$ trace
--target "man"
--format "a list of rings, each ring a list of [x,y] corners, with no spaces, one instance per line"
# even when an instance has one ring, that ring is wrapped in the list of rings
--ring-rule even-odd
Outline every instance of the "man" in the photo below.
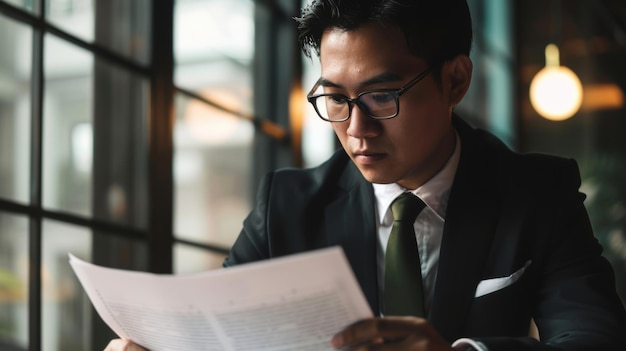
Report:
[[[298,20],[304,49],[319,54],[322,75],[308,96],[321,118],[330,121],[342,146],[327,162],[311,170],[279,170],[264,177],[255,206],[224,265],[228,266],[336,245],[341,245],[376,317],[348,326],[331,340],[333,347],[360,350],[623,350],[626,344],[626,312],[615,290],[614,274],[593,235],[583,203],[584,195],[578,192],[580,178],[575,161],[544,155],[521,155],[511,151],[495,137],[483,131],[473,129],[452,112],[465,95],[471,79],[471,21],[465,0],[318,0],[309,5]],[[414,221],[420,280],[421,316],[395,316],[385,296],[396,293],[386,283],[393,270],[387,268],[394,220],[390,207],[398,195],[409,192],[426,204]],[[541,341],[527,336],[531,318],[535,320]],[[112,342],[111,350],[132,349],[129,344],[119,340]]]

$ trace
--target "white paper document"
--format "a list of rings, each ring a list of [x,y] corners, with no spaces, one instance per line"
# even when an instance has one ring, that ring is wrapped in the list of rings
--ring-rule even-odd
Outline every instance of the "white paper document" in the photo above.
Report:
[[[344,327],[360,319],[370,317],[372,313],[341,249],[336,247],[196,274],[174,275],[161,275],[100,267],[81,260],[70,254],[70,263],[99,315],[119,337],[130,340],[152,351],[224,350],[229,351],[309,350],[313,351],[332,350],[329,339]]]

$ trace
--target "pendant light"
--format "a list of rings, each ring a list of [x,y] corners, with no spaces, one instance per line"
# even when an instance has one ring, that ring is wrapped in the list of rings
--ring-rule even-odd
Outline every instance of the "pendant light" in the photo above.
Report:
[[[569,68],[560,65],[559,50],[555,44],[550,44],[545,48],[546,66],[537,73],[531,82],[530,87],[530,101],[535,110],[544,118],[555,121],[559,121],[567,119],[571,117],[579,110],[582,103],[583,91],[581,82],[577,75]]]
[[[530,86],[530,100],[531,104],[538,114],[547,119],[555,121],[559,121],[567,119],[573,116],[581,107],[583,95],[583,89],[579,78],[572,70],[560,64],[560,54],[558,46],[554,43],[546,45],[545,52],[545,67],[538,72],[532,80]],[[553,27],[553,35],[555,43],[560,37],[559,33],[561,22],[561,1],[553,0],[552,5]]]

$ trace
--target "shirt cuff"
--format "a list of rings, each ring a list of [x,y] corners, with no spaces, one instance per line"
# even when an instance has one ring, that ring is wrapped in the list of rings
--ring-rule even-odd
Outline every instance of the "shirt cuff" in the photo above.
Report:
[[[487,347],[482,342],[476,341],[472,339],[466,338],[462,338],[455,341],[452,345],[453,350],[458,351],[489,351]]]

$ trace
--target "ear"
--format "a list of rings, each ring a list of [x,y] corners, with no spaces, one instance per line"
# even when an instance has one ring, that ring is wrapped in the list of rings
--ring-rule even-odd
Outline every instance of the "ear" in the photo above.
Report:
[[[450,107],[456,106],[464,97],[469,87],[471,81],[473,66],[471,59],[465,55],[458,55],[451,60],[445,63],[443,69],[444,77],[447,81],[449,90],[449,99]]]

